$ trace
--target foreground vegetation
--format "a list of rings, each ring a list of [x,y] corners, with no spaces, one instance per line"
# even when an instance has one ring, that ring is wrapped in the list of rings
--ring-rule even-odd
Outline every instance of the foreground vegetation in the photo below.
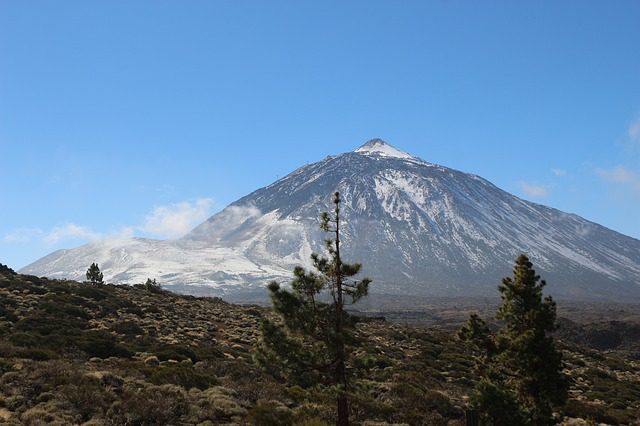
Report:
[[[178,295],[143,286],[92,285],[16,274],[4,267],[0,271],[0,424],[79,424],[96,425],[199,424],[318,425],[335,423],[335,399],[330,389],[314,386],[305,388],[275,377],[257,365],[253,356],[263,318],[273,315],[265,308],[229,304],[219,299]],[[358,344],[348,367],[354,378],[349,394],[351,423],[364,425],[397,424],[464,425],[464,412],[476,381],[471,347],[453,337],[450,331],[360,318],[355,327]],[[569,399],[564,412],[566,424],[587,424],[577,419],[610,424],[640,424],[640,363],[631,352],[602,351],[582,346],[579,335],[568,328],[559,330],[566,373],[570,376]]]
[[[280,321],[275,321],[265,318],[262,323],[260,340],[257,347],[256,359],[264,369],[272,371],[276,377],[282,377],[287,383],[308,387],[320,384],[333,391],[336,402],[336,426],[350,426],[349,398],[353,396],[352,386],[356,370],[347,368],[353,361],[353,353],[358,344],[354,331],[357,321],[345,311],[345,307],[352,305],[367,295],[371,280],[367,278],[357,280],[353,278],[361,270],[361,263],[345,263],[341,258],[340,213],[340,195],[335,191],[333,201],[335,210],[321,215],[321,229],[332,236],[324,241],[329,257],[312,254],[311,257],[315,271],[308,271],[299,266],[294,269],[294,278],[291,284],[291,290],[283,289],[274,281],[268,285],[274,312]],[[331,302],[321,301],[323,293],[331,296]]]

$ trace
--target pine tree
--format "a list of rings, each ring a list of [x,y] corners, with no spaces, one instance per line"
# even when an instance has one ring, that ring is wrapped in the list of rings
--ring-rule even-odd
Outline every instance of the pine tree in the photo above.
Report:
[[[497,319],[505,321],[505,326],[498,335],[496,343],[499,349],[499,361],[513,375],[509,382],[517,397],[523,404],[533,425],[546,425],[552,423],[553,406],[562,406],[567,400],[568,382],[562,371],[562,354],[556,349],[553,337],[548,334],[556,330],[556,305],[551,296],[542,297],[542,292],[546,282],[536,274],[529,259],[522,254],[516,261],[512,278],[504,278],[499,288],[503,302],[497,312]]]
[[[103,284],[103,274],[100,270],[97,263],[92,263],[88,269],[86,273],[86,277],[89,282],[95,285],[102,284]]]
[[[506,425],[522,424],[540,426],[554,423],[553,408],[563,406],[567,399],[568,381],[562,370],[562,356],[555,346],[554,339],[548,334],[556,330],[556,305],[550,296],[543,298],[542,294],[545,283],[535,272],[530,261],[524,254],[517,258],[513,272],[513,278],[504,278],[499,288],[503,304],[498,309],[496,318],[504,322],[503,326],[493,338],[483,321],[476,316],[471,316],[467,325],[460,330],[459,336],[474,343],[476,350],[484,355],[479,361],[482,378],[471,401],[476,405],[485,424]]]
[[[143,285],[146,290],[150,292],[154,292],[157,293],[161,292],[162,288],[160,284],[158,284],[155,278],[153,280],[149,278],[148,278],[146,282]]]
[[[7,265],[0,263],[0,273],[6,273],[10,275],[17,275],[17,273],[11,268]]]
[[[321,215],[321,229],[331,234],[332,238],[325,240],[329,258],[314,253],[311,257],[315,272],[308,271],[301,267],[295,267],[291,291],[281,288],[278,283],[272,282],[268,285],[274,310],[280,320],[264,320],[262,326],[262,337],[258,346],[257,361],[275,375],[294,381],[303,386],[321,384],[334,390],[337,408],[337,426],[349,425],[349,408],[348,404],[349,378],[347,367],[354,341],[354,321],[345,311],[345,306],[356,302],[367,294],[371,279],[355,280],[351,278],[361,270],[361,263],[343,263],[341,251],[341,234],[340,197],[337,191],[333,198],[334,207],[333,214],[325,213]],[[329,303],[321,300],[323,292],[330,295]]]
[[[470,399],[471,405],[477,409],[482,425],[491,426],[527,426],[525,415],[512,391],[511,392],[506,384],[507,375],[501,365],[496,362],[497,348],[494,338],[486,324],[477,314],[471,314],[467,322],[458,333],[458,337],[471,343],[475,354],[474,358],[476,373],[480,378]]]

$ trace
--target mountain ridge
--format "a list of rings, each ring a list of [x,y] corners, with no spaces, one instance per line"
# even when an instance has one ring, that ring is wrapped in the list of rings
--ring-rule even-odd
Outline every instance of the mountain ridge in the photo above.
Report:
[[[300,167],[284,177],[237,200],[178,240],[143,240],[101,244],[109,248],[92,246],[48,256],[21,270],[29,273],[54,274],[72,270],[76,279],[96,257],[107,277],[130,283],[144,281],[147,274],[166,284],[192,285],[205,284],[225,295],[249,290],[258,291],[270,279],[287,282],[295,265],[309,266],[309,254],[323,250],[323,234],[318,227],[318,215],[329,207],[331,194],[338,190],[343,200],[345,253],[349,260],[363,262],[363,272],[374,279],[373,291],[382,293],[448,296],[492,293],[502,277],[510,274],[510,266],[517,255],[525,252],[547,281],[552,294],[581,298],[640,298],[640,241],[608,229],[575,215],[521,199],[502,190],[482,177],[431,163],[409,155],[376,138],[355,150]],[[73,255],[80,259],[71,266]]]

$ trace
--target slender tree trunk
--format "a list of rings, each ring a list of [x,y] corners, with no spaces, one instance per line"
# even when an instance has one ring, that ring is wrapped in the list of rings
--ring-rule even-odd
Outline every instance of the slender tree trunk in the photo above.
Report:
[[[335,274],[337,299],[336,314],[336,334],[338,339],[337,344],[337,352],[336,381],[340,388],[337,398],[337,408],[338,414],[336,426],[349,426],[349,415],[348,402],[346,394],[347,390],[347,383],[345,361],[346,356],[343,338],[343,326],[342,322],[343,318],[343,306],[342,273],[340,253],[340,241],[339,228],[340,220],[339,215],[340,211],[339,206],[339,194],[335,193],[335,204],[336,226],[335,230],[336,268]]]
[[[335,222],[336,225],[335,230],[335,267],[336,269],[335,274],[337,299],[336,314],[336,331],[338,336],[342,336],[342,317],[343,303],[342,280],[342,275],[340,251],[340,237],[339,233],[340,227],[340,220],[339,215],[340,211],[339,206],[339,196],[337,192],[335,194],[335,213],[336,217]]]
[[[343,342],[341,341],[339,346],[337,355],[338,361],[336,367],[335,377],[336,383],[339,387],[337,398],[337,412],[338,410],[337,426],[349,426],[349,412],[347,396],[347,382],[345,360],[345,351]]]
[[[341,392],[337,397],[337,401],[338,415],[336,425],[339,426],[349,426],[349,412],[347,398],[345,394]]]

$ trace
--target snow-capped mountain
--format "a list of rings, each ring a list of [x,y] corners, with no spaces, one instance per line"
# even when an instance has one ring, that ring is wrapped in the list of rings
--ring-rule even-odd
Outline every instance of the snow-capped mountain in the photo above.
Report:
[[[175,285],[181,291],[193,292],[200,286],[208,286],[212,293],[230,297],[248,293],[263,294],[264,284],[271,279],[287,281],[295,264],[308,265],[310,253],[322,251],[324,235],[319,229],[319,214],[331,208],[331,194],[339,190],[342,199],[344,252],[346,260],[363,262],[363,273],[374,279],[371,291],[393,295],[494,295],[501,278],[509,274],[517,254],[526,253],[548,284],[547,291],[559,296],[585,298],[640,299],[640,241],[618,233],[574,215],[520,199],[498,188],[483,178],[426,162],[401,151],[378,139],[374,139],[352,152],[326,158],[319,162],[301,167],[285,177],[236,201],[179,240],[163,241],[140,239],[95,242],[75,249],[57,251],[24,268],[21,272],[54,277],[82,278],[89,263],[98,261],[107,279],[114,282],[138,283],[155,276],[164,286]]]

